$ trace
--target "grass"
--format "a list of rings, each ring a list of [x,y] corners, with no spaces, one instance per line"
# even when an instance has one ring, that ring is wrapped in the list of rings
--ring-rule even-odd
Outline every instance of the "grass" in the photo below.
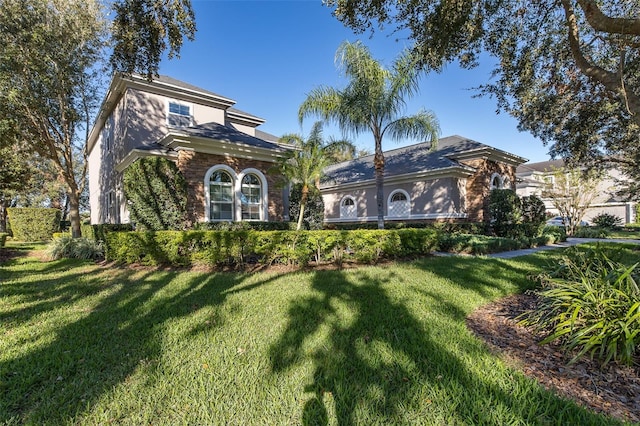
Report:
[[[242,425],[293,424],[315,425],[334,424],[620,424],[555,396],[501,361],[465,328],[465,317],[477,307],[499,297],[532,287],[528,277],[558,254],[545,252],[511,260],[464,257],[425,258],[414,262],[348,270],[285,273],[231,274],[103,268],[87,261],[61,260],[47,263],[25,256],[0,264],[0,424],[219,424]]]

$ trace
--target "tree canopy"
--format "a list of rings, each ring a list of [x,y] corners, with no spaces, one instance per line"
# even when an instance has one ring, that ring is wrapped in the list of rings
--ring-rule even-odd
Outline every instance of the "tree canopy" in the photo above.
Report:
[[[349,81],[344,89],[321,86],[312,90],[299,108],[299,118],[301,123],[308,115],[316,115],[325,120],[331,120],[337,123],[343,132],[355,135],[371,131],[375,148],[374,162],[376,181],[376,192],[378,227],[384,229],[384,200],[383,191],[384,169],[384,155],[382,149],[382,141],[385,136],[397,141],[409,138],[431,141],[434,148],[439,136],[439,125],[434,114],[427,111],[420,111],[413,115],[403,115],[406,104],[405,100],[415,95],[418,89],[419,72],[415,65],[414,56],[407,51],[397,57],[391,68],[387,69],[373,57],[367,47],[360,42],[353,43],[345,42],[338,48],[336,55],[337,62]]]
[[[415,43],[413,50],[419,58],[419,65],[430,70],[441,71],[446,63],[456,60],[465,68],[477,65],[482,52],[487,51],[497,59],[492,80],[478,89],[483,94],[495,97],[499,109],[508,112],[518,120],[520,130],[529,132],[551,146],[550,154],[581,164],[603,164],[602,159],[616,164],[635,181],[640,180],[640,41],[640,0],[545,0],[534,2],[519,0],[416,0],[405,2],[386,0],[326,0],[335,16],[346,25],[357,31],[376,30],[388,25],[403,36],[407,34]]]

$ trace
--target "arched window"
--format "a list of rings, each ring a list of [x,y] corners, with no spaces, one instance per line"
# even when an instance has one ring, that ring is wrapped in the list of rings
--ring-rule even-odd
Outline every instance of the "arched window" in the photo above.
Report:
[[[504,184],[503,179],[498,173],[494,173],[491,177],[490,184],[490,188],[491,190],[498,189],[502,189]]]
[[[396,190],[391,193],[388,200],[388,217],[410,217],[410,202],[409,195],[406,191],[402,190]]]
[[[357,209],[355,201],[352,196],[345,196],[342,200],[340,204],[340,218],[357,218]]]
[[[234,206],[235,202],[234,191],[234,181],[232,175],[227,171],[223,169],[219,169],[212,172],[209,179],[210,210],[209,220],[214,221],[234,221]]]
[[[241,204],[242,220],[261,220],[263,207],[262,200],[262,186],[261,181],[257,175],[252,173],[248,173],[242,178],[241,185]]]

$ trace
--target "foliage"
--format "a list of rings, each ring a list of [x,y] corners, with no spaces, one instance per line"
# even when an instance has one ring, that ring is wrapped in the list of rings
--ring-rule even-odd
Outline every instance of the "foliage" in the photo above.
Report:
[[[489,199],[489,212],[491,227],[496,236],[503,237],[513,237],[515,226],[522,222],[522,203],[516,192],[510,189],[496,189],[491,191]]]
[[[68,234],[64,234],[58,238],[54,238],[47,248],[47,255],[52,260],[57,260],[65,258],[95,260],[103,257],[102,247],[100,243],[94,240],[85,237],[77,238],[73,238]]]
[[[552,143],[551,154],[586,164],[614,163],[629,175],[629,194],[637,198],[640,169],[640,53],[637,47],[640,40],[640,20],[637,15],[638,2],[580,0],[576,2],[544,0],[531,4],[516,0],[492,2],[437,0],[419,0],[408,2],[397,2],[389,0],[329,0],[324,3],[333,8],[334,15],[347,26],[359,32],[391,25],[414,41],[413,50],[425,69],[442,71],[447,63],[457,59],[463,67],[475,67],[484,51],[496,58],[492,81],[480,88],[480,93],[494,97],[500,108],[518,119],[520,130],[530,132],[545,143]]]
[[[551,235],[554,237],[555,241],[566,241],[567,237],[566,230],[564,227],[556,226],[544,226],[541,231],[542,235]]]
[[[54,232],[59,231],[61,213],[59,209],[45,208],[8,208],[8,215],[14,240],[31,242],[32,241],[43,241],[51,239]]]
[[[298,183],[291,186],[289,201],[289,211],[290,219],[294,222],[304,224],[304,229],[313,230],[318,230],[323,228],[324,218],[324,204],[322,195],[318,189],[314,186],[310,185],[305,206],[303,219],[300,221],[301,202],[303,193],[302,184]]]
[[[549,198],[562,217],[566,218],[565,228],[566,228],[568,235],[573,235],[580,223],[586,211],[597,194],[597,187],[601,179],[601,174],[596,170],[583,170],[576,168],[553,168],[552,173],[553,179],[546,183],[542,193],[545,198]]]
[[[195,17],[190,0],[182,0],[161,2],[153,0],[114,0],[113,5],[115,15],[112,27],[112,34],[113,50],[111,58],[111,63],[116,70],[129,74],[136,72],[143,74],[149,79],[157,76],[162,56],[168,47],[168,58],[178,57],[184,38],[193,41],[196,32]]]
[[[250,230],[266,231],[285,230],[296,230],[296,224],[289,222],[275,222],[253,221],[249,221],[231,222],[223,221],[221,222],[197,222],[192,229],[197,230],[233,231]]]
[[[375,166],[378,228],[384,228],[384,205],[383,194],[384,158],[382,148],[382,140],[386,135],[397,141],[407,138],[426,139],[435,148],[439,134],[439,125],[434,114],[425,110],[411,116],[402,116],[406,100],[417,94],[419,73],[415,66],[414,57],[407,52],[399,56],[388,70],[375,60],[367,48],[359,42],[355,43],[344,42],[336,51],[336,60],[347,78],[349,84],[343,89],[322,86],[312,90],[299,108],[299,121],[310,115],[317,115],[326,120],[334,121],[344,133],[350,133],[355,136],[365,132],[371,132],[375,146],[374,168]]]
[[[606,228],[612,228],[622,226],[623,222],[622,218],[618,216],[608,213],[601,213],[591,219],[592,224],[599,227]]]
[[[546,208],[544,203],[537,195],[521,196],[521,206],[522,210],[523,224],[525,227],[525,235],[529,237],[534,237],[539,235],[546,222]]]
[[[327,144],[322,138],[322,122],[315,122],[309,137],[305,140],[302,136],[294,134],[284,135],[280,141],[294,146],[294,149],[289,150],[278,162],[271,171],[284,177],[287,183],[299,184],[299,194],[291,194],[294,198],[297,197],[296,207],[297,213],[290,214],[291,218],[297,218],[297,230],[301,230],[304,218],[308,218],[307,224],[312,226],[316,229],[320,229],[324,218],[324,205],[319,213],[316,209],[310,216],[306,214],[305,209],[310,196],[314,197],[314,207],[318,209],[318,193],[317,189],[325,167],[330,164],[332,156],[350,150],[354,150],[354,146],[348,141],[336,141],[332,140]]]
[[[0,248],[4,247],[7,239],[8,235],[7,233],[0,232]]]
[[[42,157],[53,162],[60,178],[64,180],[69,198],[71,227],[74,238],[80,235],[79,203],[85,182],[86,172],[85,149],[87,136],[95,113],[99,107],[100,63],[106,42],[106,27],[100,2],[96,0],[7,0],[0,3],[0,114],[7,125],[0,128],[10,132],[11,137]],[[75,166],[79,156],[81,167]]]
[[[147,157],[137,161],[125,170],[123,178],[124,192],[128,205],[131,220],[140,229],[154,230],[183,229],[187,227],[187,186],[186,181],[174,162],[164,158],[156,157]]]
[[[572,362],[584,355],[596,356],[604,365],[612,360],[629,365],[633,363],[636,352],[640,344],[640,290],[637,285],[639,278],[638,263],[628,264],[615,260],[616,252],[600,247],[588,250],[573,248],[567,250],[559,266],[538,277],[544,287],[536,292],[541,299],[535,310],[528,313],[523,321],[549,333],[542,343],[547,343],[558,340],[566,351],[574,354]]]
[[[148,265],[167,265],[184,266],[199,264],[214,267],[240,267],[256,263],[269,265],[274,263],[303,266],[312,261],[318,264],[329,263],[340,265],[346,262],[375,263],[381,260],[401,256],[416,256],[428,254],[437,248],[438,232],[428,229],[401,229],[399,230],[321,231],[262,231],[246,230],[224,231],[169,231],[147,232],[106,232],[106,260],[124,263],[140,263]]]
[[[609,234],[608,228],[592,227],[584,227],[580,226],[582,227],[577,227],[573,236],[579,238],[607,238]]]
[[[516,250],[529,246],[529,241],[521,241],[510,238],[498,237],[493,237],[481,235],[465,234],[441,234],[438,243],[439,250],[447,252],[480,255],[504,251]]]

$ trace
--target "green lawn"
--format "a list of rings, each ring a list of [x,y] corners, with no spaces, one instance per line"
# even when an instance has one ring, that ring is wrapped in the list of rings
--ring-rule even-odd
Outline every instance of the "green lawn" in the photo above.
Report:
[[[236,425],[299,424],[311,425],[386,424],[619,424],[560,399],[506,365],[467,330],[464,318],[475,308],[495,298],[523,290],[532,285],[525,277],[553,258],[554,253],[546,252],[510,260],[464,257],[432,257],[410,263],[337,271],[242,274],[105,268],[86,262],[65,260],[47,263],[23,256],[0,266],[0,424],[225,424]]]

